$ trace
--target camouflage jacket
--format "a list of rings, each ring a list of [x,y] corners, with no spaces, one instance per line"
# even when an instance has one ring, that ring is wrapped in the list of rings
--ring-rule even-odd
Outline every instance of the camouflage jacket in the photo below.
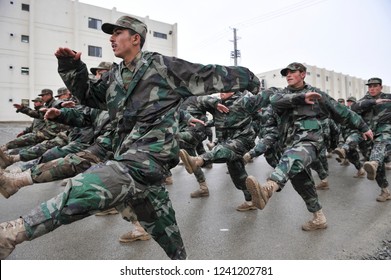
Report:
[[[228,67],[216,65],[204,65],[191,63],[174,57],[168,57],[157,53],[145,52],[140,52],[136,58],[131,62],[133,75],[126,90],[120,71],[124,64],[114,64],[109,72],[99,81],[94,83],[89,81],[87,67],[82,61],[69,58],[62,58],[58,60],[59,65],[58,70],[61,77],[74,96],[78,98],[82,104],[92,107],[108,110],[110,118],[114,123],[114,131],[113,148],[116,160],[125,160],[133,162],[137,165],[147,163],[156,167],[150,175],[162,172],[161,168],[168,170],[177,164],[179,148],[174,136],[178,130],[178,108],[183,98],[187,98],[193,95],[205,95],[217,92],[224,92],[240,90],[249,90],[255,93],[258,92],[260,83],[258,78],[245,67]]]
[[[351,109],[361,115],[363,118],[373,131],[374,135],[374,139],[379,140],[379,138],[386,137],[389,139],[391,134],[391,102],[386,103],[376,104],[376,99],[391,99],[391,94],[385,93],[381,93],[376,97],[372,97],[368,92],[365,96],[352,105]],[[384,135],[388,133],[388,136]]]
[[[68,126],[51,121],[47,120],[44,120],[44,112],[38,111],[40,110],[35,110],[28,107],[24,107],[18,110],[18,112],[20,112],[29,116],[35,119],[33,122],[36,122],[36,126],[40,129],[35,131],[43,134],[48,139],[56,137],[58,133],[62,132],[66,131],[65,132],[69,130],[69,126]],[[47,104],[49,104],[53,105],[54,103],[54,98],[52,101]]]
[[[242,93],[237,91],[232,97],[223,101],[215,96],[208,96],[198,97],[197,100],[204,109],[210,112],[213,116],[215,129],[216,129],[216,136],[220,141],[224,141],[230,139],[245,138],[249,141],[254,141],[256,137],[256,134],[253,128],[252,123],[254,114],[257,114],[259,109],[266,107],[269,103],[269,96],[261,92],[256,95],[246,92]],[[219,101],[229,109],[229,113],[222,113],[218,111],[216,107]]]
[[[76,141],[84,143],[88,143],[92,144],[99,135],[100,135],[106,132],[102,131],[110,121],[107,111],[102,110],[85,106],[78,105],[74,108],[61,108],[61,114],[54,121],[65,124],[69,125],[73,128],[69,136],[74,138],[69,140]]]
[[[23,131],[24,134],[40,131],[40,130],[44,129],[44,128],[46,124],[44,120],[39,118],[33,118],[33,122],[32,122],[31,126],[25,128]],[[28,107],[23,106],[23,107],[15,111],[18,113],[20,112],[22,113],[30,116],[30,112],[32,111],[36,111],[39,115],[39,109],[43,107],[44,106],[39,106],[32,109]]]
[[[279,123],[279,119],[277,114],[273,110],[271,105],[267,106],[269,107],[263,109],[260,113],[261,117],[260,126],[262,127],[258,135],[259,139],[255,147],[251,150],[249,152],[252,158],[257,157],[265,153],[269,149],[275,146],[279,145],[279,140],[281,139],[280,134],[278,123]]]
[[[361,132],[365,132],[370,129],[360,116],[339,103],[327,94],[307,84],[301,89],[292,89],[288,87],[273,95],[270,99],[273,109],[280,116],[280,129],[282,133],[284,147],[290,147],[298,144],[302,142],[312,143],[319,151],[322,147],[324,139],[324,133],[322,129],[322,122],[325,118],[325,116],[330,118],[343,125],[348,124]],[[305,94],[308,92],[316,92],[321,95],[321,99],[316,101],[313,105],[305,104]]]

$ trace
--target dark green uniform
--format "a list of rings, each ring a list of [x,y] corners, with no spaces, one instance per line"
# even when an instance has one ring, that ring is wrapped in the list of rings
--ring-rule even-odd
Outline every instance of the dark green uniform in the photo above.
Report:
[[[125,214],[131,205],[143,226],[172,259],[186,259],[186,253],[168,193],[162,182],[171,168],[177,165],[179,148],[174,136],[178,131],[178,108],[182,99],[190,96],[249,89],[255,93],[259,90],[259,79],[246,68],[195,64],[176,58],[163,56],[157,53],[141,52],[127,67],[122,63],[118,65],[114,64],[111,70],[98,83],[90,84],[88,77],[88,69],[84,63],[68,58],[59,58],[59,72],[68,88],[82,103],[88,106],[108,110],[110,118],[113,122],[115,131],[113,141],[114,160],[97,165],[71,179],[63,192],[56,197],[40,205],[28,215],[23,216],[28,237],[32,239],[53,230],[62,225],[76,221],[100,211],[115,207]]]

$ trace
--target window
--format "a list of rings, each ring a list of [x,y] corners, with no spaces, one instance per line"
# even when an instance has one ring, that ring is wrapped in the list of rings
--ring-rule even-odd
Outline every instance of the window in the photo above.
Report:
[[[102,20],[97,19],[93,18],[90,18],[89,16],[88,21],[88,27],[93,29],[97,29],[100,30],[102,25]]]
[[[317,77],[320,78],[320,74],[317,74]]]
[[[88,55],[91,56],[98,57],[102,57],[102,48],[100,47],[94,46],[90,46],[89,44],[88,49]]]
[[[154,30],[153,35],[154,37],[163,39],[167,39],[167,34],[161,33],[159,32],[155,32]]]
[[[329,77],[327,75],[326,77],[326,81],[329,81]]]
[[[22,10],[25,11],[29,11],[29,4],[23,4],[22,2]]]
[[[29,36],[27,35],[21,35],[21,42],[28,43],[29,43]]]
[[[309,72],[307,72],[307,75],[310,76],[312,74]]]
[[[29,75],[29,67],[21,67],[21,74],[24,75]]]

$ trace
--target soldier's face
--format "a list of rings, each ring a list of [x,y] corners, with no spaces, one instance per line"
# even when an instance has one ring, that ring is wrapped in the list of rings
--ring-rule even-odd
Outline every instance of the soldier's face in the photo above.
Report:
[[[124,59],[125,61],[127,57],[131,57],[134,56],[135,48],[134,40],[136,35],[130,35],[129,30],[125,29],[115,29],[113,33],[110,38],[111,45],[115,56]]]
[[[287,72],[286,79],[289,86],[295,88],[299,88],[303,86],[304,82],[305,74],[306,74],[305,72],[301,72],[298,70],[294,71],[288,70]]]
[[[379,84],[372,84],[368,85],[368,91],[370,95],[374,97],[378,96],[381,92],[382,90],[382,86]]]

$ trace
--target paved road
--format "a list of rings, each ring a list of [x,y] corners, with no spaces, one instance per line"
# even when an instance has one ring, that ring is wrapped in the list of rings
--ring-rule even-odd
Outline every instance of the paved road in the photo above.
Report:
[[[374,201],[379,192],[375,183],[366,179],[353,179],[354,167],[340,167],[334,159],[329,159],[331,190],[320,192],[320,199],[328,220],[329,229],[313,232],[303,232],[300,225],[311,217],[301,199],[295,192],[289,183],[282,192],[274,194],[265,210],[240,213],[234,208],[243,202],[242,194],[235,189],[228,175],[224,164],[215,164],[213,168],[205,171],[210,191],[210,198],[191,199],[189,193],[197,188],[195,177],[186,173],[182,165],[173,169],[174,184],[168,187],[179,225],[190,259],[197,260],[215,259],[220,260],[248,259],[275,260],[321,260],[360,259],[364,256],[372,253],[380,246],[383,239],[391,240],[391,202],[381,203]],[[164,260],[169,259],[153,240],[128,244],[120,244],[117,238],[131,228],[130,224],[122,220],[119,215],[99,217],[93,216],[59,228],[53,232],[35,240],[18,245],[8,259],[43,259],[58,260],[65,259],[120,260],[133,259]],[[14,219],[27,212],[37,205],[61,192],[63,188],[57,182],[32,185],[22,189],[10,199],[0,198],[0,221]],[[262,157],[247,166],[248,173],[257,176],[261,181],[265,180],[271,169]],[[0,124],[0,145],[13,138],[25,125],[21,124]]]

